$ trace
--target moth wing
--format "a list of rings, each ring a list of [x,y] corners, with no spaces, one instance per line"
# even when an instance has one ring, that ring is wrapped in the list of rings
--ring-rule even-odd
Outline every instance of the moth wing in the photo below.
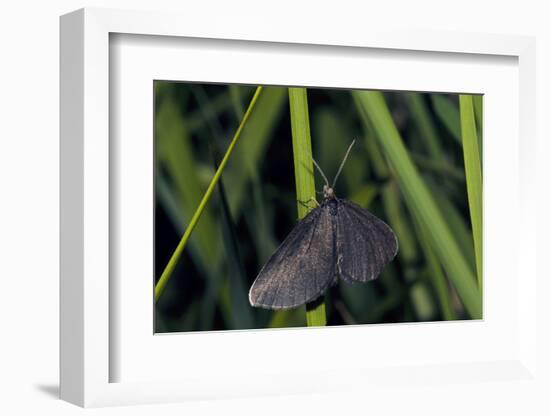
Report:
[[[393,231],[388,225],[366,210],[349,201],[339,199],[337,221],[337,268],[339,276],[344,280],[350,283],[359,282],[365,282],[377,278],[381,271],[395,256],[398,250],[398,241]]]
[[[335,263],[336,255],[335,224],[327,206],[322,205],[313,210],[299,222],[264,266],[255,280],[249,292],[249,301],[252,306],[273,309],[284,309],[296,307],[316,299],[329,287],[336,277]]]

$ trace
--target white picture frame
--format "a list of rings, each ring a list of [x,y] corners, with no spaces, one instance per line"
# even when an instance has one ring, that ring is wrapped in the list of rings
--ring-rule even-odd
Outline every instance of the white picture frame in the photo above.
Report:
[[[196,398],[239,397],[274,394],[318,392],[367,388],[372,391],[397,379],[402,383],[466,382],[477,383],[502,380],[537,382],[536,345],[536,322],[535,217],[527,214],[535,211],[531,175],[535,168],[534,142],[535,84],[535,41],[528,37],[483,34],[382,31],[375,28],[328,34],[320,28],[303,33],[297,29],[281,31],[268,25],[234,34],[229,23],[208,27],[179,14],[83,9],[61,17],[61,398],[81,406],[98,406],[191,400]],[[520,130],[511,133],[520,147],[517,170],[513,170],[511,180],[519,186],[510,192],[518,201],[511,209],[521,219],[515,228],[517,238],[510,254],[516,261],[515,277],[521,268],[523,277],[517,293],[510,290],[517,281],[511,279],[505,296],[513,297],[513,335],[495,320],[495,336],[512,342],[500,348],[481,352],[472,351],[458,362],[449,361],[446,355],[419,358],[417,362],[386,361],[377,367],[373,361],[355,369],[344,362],[326,362],[316,371],[318,360],[304,366],[299,362],[294,363],[295,373],[270,369],[236,376],[227,372],[214,379],[207,363],[196,367],[189,377],[169,376],[178,369],[167,369],[154,378],[151,367],[140,376],[121,377],[111,370],[130,356],[128,350],[113,347],[113,328],[131,328],[129,321],[112,322],[118,309],[110,280],[114,260],[110,258],[110,229],[114,227],[110,194],[112,175],[118,168],[110,153],[110,120],[112,85],[110,59],[113,40],[126,36],[154,36],[155,45],[164,42],[177,43],[177,39],[213,39],[228,45],[237,42],[244,48],[252,43],[261,54],[262,46],[273,45],[282,52],[297,45],[302,50],[323,47],[340,54],[364,50],[381,51],[406,51],[411,58],[428,53],[434,64],[466,55],[473,65],[485,56],[507,57],[515,61],[519,91],[517,111],[506,122]],[[290,340],[304,346],[314,338],[317,344],[328,345],[336,335],[352,343],[365,335],[354,328],[323,328],[286,331],[240,332],[210,335],[210,342],[217,345],[214,336],[224,336],[226,343],[262,342],[263,348]],[[434,327],[448,338],[461,326],[447,326],[394,326],[391,332],[408,332],[412,338],[420,331],[432,332]],[[462,326],[468,337],[483,337],[492,321],[488,316],[481,325]],[[154,337],[161,348],[177,348],[178,336]],[[205,345],[204,334],[185,334],[188,344],[201,339],[196,345],[198,354]],[[420,90],[440,90],[434,78],[431,84],[417,84]],[[128,375],[139,364],[135,358],[126,364]],[[379,88],[398,89],[399,84],[381,84]],[[383,337],[386,330],[382,326],[371,330]],[[322,79],[312,79],[310,85],[323,85]],[[136,297],[138,305],[149,308],[142,298]],[[228,74],[224,82],[239,81]],[[503,154],[514,157],[510,146]],[[473,93],[484,89],[472,84]],[[167,70],[165,79],[176,79]],[[349,80],[347,86],[363,87]],[[262,74],[258,74],[257,83],[263,83]],[[239,364],[245,359],[244,355],[234,361]],[[144,72],[136,70],[136,81]],[[299,85],[309,85],[303,77]],[[295,78],[286,79],[291,85]],[[334,80],[327,85],[336,86]]]

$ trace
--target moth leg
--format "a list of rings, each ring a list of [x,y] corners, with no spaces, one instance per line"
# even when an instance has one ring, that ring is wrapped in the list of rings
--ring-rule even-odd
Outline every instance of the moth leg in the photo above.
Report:
[[[311,198],[305,201],[297,200],[298,203],[307,208],[313,208],[317,207],[320,205],[317,200],[313,197],[311,197]],[[316,205],[313,207],[309,204],[312,202]]]
[[[320,206],[319,202],[315,199],[317,198],[311,197],[308,202],[313,202],[315,203],[315,207],[316,207]]]

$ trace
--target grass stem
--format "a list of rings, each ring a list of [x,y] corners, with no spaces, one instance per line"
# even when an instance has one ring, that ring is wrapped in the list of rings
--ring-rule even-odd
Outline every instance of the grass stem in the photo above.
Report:
[[[316,196],[315,188],[309,117],[307,95],[307,90],[304,88],[289,88],[289,97],[293,150],[295,174],[296,186],[296,194],[298,214],[300,220],[308,213],[311,208],[300,202],[310,201]],[[326,326],[326,314],[324,300],[324,295],[315,301],[311,302],[306,305],[306,317],[308,326]]]

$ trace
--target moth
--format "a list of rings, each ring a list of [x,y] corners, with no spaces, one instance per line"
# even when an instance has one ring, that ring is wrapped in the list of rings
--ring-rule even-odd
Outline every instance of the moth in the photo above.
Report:
[[[249,301],[252,306],[274,310],[294,308],[315,300],[340,279],[347,283],[366,282],[377,278],[383,269],[398,253],[398,241],[392,229],[384,222],[366,210],[350,201],[336,197],[334,187],[355,140],[349,146],[331,186],[317,163],[312,159],[315,166],[319,171],[325,182],[323,189],[323,201],[310,211],[294,228],[259,272],[249,291]]]

